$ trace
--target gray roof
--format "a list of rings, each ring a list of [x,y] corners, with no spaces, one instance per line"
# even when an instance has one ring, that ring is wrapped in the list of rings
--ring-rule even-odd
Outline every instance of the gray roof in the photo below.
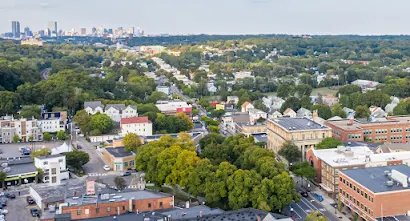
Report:
[[[256,142],[263,142],[267,143],[267,134],[265,133],[259,133],[257,134],[252,134],[252,135],[254,138]]]
[[[394,165],[379,167],[374,167],[354,169],[343,170],[339,172],[341,172],[355,181],[366,188],[375,193],[386,192],[393,191],[406,190],[410,189],[410,187],[405,188],[401,185],[397,185],[396,182],[391,186],[387,186],[385,183],[391,179],[385,175],[385,171],[396,170],[405,175],[410,176],[410,167],[403,164],[398,165]]]
[[[297,112],[297,116],[300,117],[308,116],[312,116],[312,112],[309,110],[305,108],[300,108]]]
[[[105,106],[100,102],[102,101],[95,101],[91,102],[84,102],[84,108],[91,107],[89,108],[96,109],[94,108],[99,107],[103,108]]]
[[[160,213],[167,216],[170,216],[172,220],[181,219],[187,219],[196,218],[200,215],[201,211],[203,216],[208,215],[213,215],[220,214],[224,213],[224,211],[218,208],[212,208],[203,205],[197,206],[196,206],[188,208],[176,208],[168,210]]]
[[[205,215],[201,217],[178,219],[176,220],[203,221],[256,221],[258,220],[258,216],[263,220],[269,213],[265,211],[249,208],[244,208],[246,209],[242,209],[233,211],[227,211],[223,213],[219,214],[209,215]],[[271,213],[270,213],[275,220],[283,219],[287,219],[288,217],[282,215]]]
[[[97,218],[94,218],[80,219],[80,221],[82,220],[93,221],[111,221],[115,220],[122,221],[145,221],[147,217],[150,220],[165,220],[167,217],[161,214],[159,214],[156,212],[148,212],[146,213],[135,213],[125,214],[113,216],[109,216]],[[116,219],[113,218],[116,217]]]
[[[291,131],[305,130],[324,129],[329,129],[329,128],[325,126],[315,122],[312,120],[305,118],[275,118],[277,119],[272,119],[269,121],[273,122],[277,124],[286,130]]]
[[[106,149],[109,153],[115,157],[122,157],[131,156],[134,154],[130,152],[126,152],[125,149],[125,147],[121,147],[119,148],[106,148]]]
[[[29,157],[25,158],[22,158],[14,160],[2,160],[0,163],[8,163],[8,167],[10,168],[10,171],[7,172],[8,177],[17,175],[22,174],[32,173],[36,172],[36,168],[34,165],[33,160]]]
[[[39,156],[35,158],[42,159],[49,159],[65,156],[65,155],[60,153],[60,154],[49,155],[45,156]]]
[[[112,107],[115,109],[122,111],[123,110],[126,108],[124,104],[108,104],[105,106],[105,110],[107,110]]]
[[[137,110],[137,107],[133,105],[129,105],[126,107],[129,107],[135,110]]]

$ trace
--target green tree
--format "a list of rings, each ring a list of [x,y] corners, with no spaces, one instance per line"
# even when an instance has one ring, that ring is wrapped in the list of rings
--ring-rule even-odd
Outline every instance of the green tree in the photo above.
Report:
[[[290,142],[287,142],[283,144],[279,152],[278,151],[279,155],[283,156],[289,163],[292,163],[297,162],[302,160],[302,153],[296,145]]]
[[[253,104],[255,108],[263,111],[266,112],[269,110],[265,105],[262,100],[256,100]]]
[[[2,187],[4,187],[4,182],[7,177],[7,173],[3,172],[5,171],[0,171],[0,182]]]
[[[343,109],[340,104],[335,104],[334,106],[333,104],[332,111],[332,116],[338,116],[342,118],[346,118],[346,116],[347,118],[346,113]]]
[[[339,89],[338,93],[344,95],[349,95],[353,93],[358,92],[360,93],[362,91],[360,86],[355,85],[351,84],[343,86]]]
[[[116,176],[114,179],[114,183],[116,187],[117,190],[124,190],[127,186],[126,182],[122,177]]]
[[[219,126],[209,125],[208,127],[211,132],[214,133],[220,133],[220,129]]]
[[[303,97],[304,96],[310,96],[312,92],[312,87],[306,84],[300,84],[295,87],[296,93],[297,93],[299,98]]]
[[[214,167],[209,159],[199,159],[201,160],[197,161],[195,167],[192,169],[187,177],[187,185],[186,185],[188,192],[194,196],[204,195],[205,184],[208,178],[214,175],[215,169],[215,167]]]
[[[23,118],[32,118],[39,119],[41,118],[40,113],[41,111],[39,106],[37,105],[30,105],[26,106],[22,106],[24,107],[20,110],[20,114],[19,115]]]
[[[262,178],[255,170],[250,170],[252,171],[239,169],[237,170],[226,180],[228,193],[229,207],[233,209],[238,209],[246,207],[249,203],[253,194],[252,189],[258,184],[259,184]]]
[[[58,132],[57,132],[56,136],[58,140],[66,140],[67,139],[67,135],[66,135],[65,131],[61,130]]]
[[[370,114],[370,111],[368,107],[366,106],[360,106],[360,105],[355,108],[355,118],[367,118],[365,119],[369,118]]]
[[[73,151],[65,153],[67,166],[75,170],[79,170],[83,167],[82,166],[89,162],[90,158],[88,153],[80,150],[73,150]]]
[[[141,141],[137,134],[133,133],[129,133],[125,135],[123,139],[123,143],[127,152],[132,152],[130,151],[136,152],[139,146],[140,147],[142,145]]]
[[[92,130],[97,130],[101,132],[102,134],[106,134],[110,132],[114,126],[115,123],[114,122],[110,117],[104,114],[97,113],[91,117],[91,126]]]
[[[8,114],[15,114],[19,107],[20,101],[20,99],[19,94],[13,92],[7,91],[0,91],[0,116],[4,116]]]
[[[40,168],[36,168],[38,174],[37,175],[37,182],[39,183],[43,182],[44,175],[44,171]]]
[[[213,145],[222,144],[225,138],[219,134],[215,133],[212,133],[208,134],[199,141],[200,146],[203,150],[206,146],[210,145]]]
[[[19,136],[17,134],[13,136],[13,142],[15,143],[20,141],[21,140]]]
[[[81,111],[77,111],[76,115],[74,117],[74,121],[76,124],[81,130],[83,134],[85,134],[89,133],[92,129],[91,128],[91,116],[84,110],[79,110]]]
[[[280,109],[281,114],[282,113],[288,108],[290,108],[294,110],[294,111],[298,111],[296,110],[300,109],[301,105],[300,100],[298,98],[294,97],[291,97],[287,99],[282,105]]]
[[[305,221],[327,221],[327,220],[319,211],[315,211],[310,213],[305,217]]]
[[[50,134],[51,133],[45,132],[43,134],[43,140],[46,141],[51,141],[52,137]]]
[[[315,148],[316,149],[326,149],[337,148],[337,146],[339,146],[343,145],[343,142],[335,138],[331,137],[326,137],[328,138],[324,138],[320,143],[319,142]]]
[[[47,148],[42,148],[40,149],[31,151],[31,157],[33,158],[41,156],[47,156],[51,154],[51,151]]]
[[[318,116],[326,120],[330,118],[331,116],[332,118],[332,112],[329,106],[325,105],[317,104],[312,106],[312,111],[315,110],[319,111],[318,112]]]
[[[311,99],[309,96],[304,96],[300,99],[300,103],[301,107],[305,108],[306,109],[310,110],[312,106]]]
[[[308,179],[312,179],[316,177],[316,173],[314,169],[314,168],[311,167],[308,162],[300,162],[291,166],[290,169],[296,176]],[[302,180],[302,187],[303,185],[303,178]]]
[[[33,136],[29,136],[28,141],[31,142],[35,139],[34,138]]]
[[[212,111],[211,112],[211,117],[216,118],[220,118],[225,114],[225,110],[214,110]]]
[[[283,99],[285,99],[289,97],[292,97],[295,93],[295,87],[292,85],[282,84],[281,86],[280,84],[277,90],[277,96]]]

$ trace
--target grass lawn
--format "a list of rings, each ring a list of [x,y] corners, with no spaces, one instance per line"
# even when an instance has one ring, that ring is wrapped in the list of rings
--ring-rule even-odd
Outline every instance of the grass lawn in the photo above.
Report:
[[[331,94],[336,95],[336,94],[338,90],[335,88],[336,89],[331,89],[327,87],[322,87],[324,88],[315,88],[313,89],[311,94],[312,96],[316,96],[316,95],[320,94],[324,96],[329,95],[327,94]],[[272,96],[276,96],[277,94],[277,92],[267,92],[269,93],[264,93],[264,95]]]

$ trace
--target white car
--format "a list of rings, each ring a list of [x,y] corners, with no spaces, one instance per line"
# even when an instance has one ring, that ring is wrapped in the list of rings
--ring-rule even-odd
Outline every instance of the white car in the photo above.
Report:
[[[8,214],[8,210],[4,209],[0,209],[0,214],[4,215],[7,214]]]
[[[104,165],[104,167],[103,167],[105,171],[110,171],[111,169],[112,168],[108,165]]]

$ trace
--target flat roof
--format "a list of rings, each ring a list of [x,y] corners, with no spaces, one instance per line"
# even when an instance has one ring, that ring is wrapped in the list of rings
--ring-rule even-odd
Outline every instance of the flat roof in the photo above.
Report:
[[[258,134],[252,134],[252,135],[255,139],[257,142],[263,142],[267,143],[268,139],[267,138],[267,134],[265,133],[260,133]]]
[[[133,154],[134,153],[125,151],[125,147],[120,147],[116,148],[105,148],[107,152],[114,156],[115,157],[123,157],[132,156]]]
[[[410,190],[410,187],[404,187],[400,184],[398,184],[395,180],[393,185],[391,186],[386,185],[387,181],[392,180],[385,173],[385,171],[390,171],[395,170],[409,177],[410,175],[410,167],[403,164],[395,165],[377,167],[373,167],[353,169],[344,170],[340,171],[348,177],[375,193],[380,193],[385,192],[405,190]],[[408,181],[408,179],[405,180]]]
[[[352,123],[353,124],[349,124],[350,120],[348,119],[339,120],[331,121],[325,121],[329,124],[336,126],[345,130],[358,130],[363,129],[363,127],[375,125],[396,124],[401,124],[406,123],[410,124],[410,115],[406,116],[393,116],[386,118],[377,118],[373,120],[375,121],[370,121],[366,119],[354,119]]]
[[[322,125],[314,121],[307,118],[290,118],[286,117],[284,118],[280,118],[272,119],[268,120],[278,125],[284,129],[288,131],[312,130],[329,130],[331,129],[326,126]]]
[[[347,146],[341,146],[337,148],[325,149],[321,149],[317,150],[313,148],[312,150],[315,156],[317,157],[327,164],[333,167],[339,167],[355,165],[360,165],[365,164],[367,156],[371,156],[375,154],[366,146],[355,146],[351,147]]]
[[[49,159],[61,157],[64,157],[65,155],[60,153],[60,154],[49,155],[45,156],[40,156],[34,158],[43,159]]]

